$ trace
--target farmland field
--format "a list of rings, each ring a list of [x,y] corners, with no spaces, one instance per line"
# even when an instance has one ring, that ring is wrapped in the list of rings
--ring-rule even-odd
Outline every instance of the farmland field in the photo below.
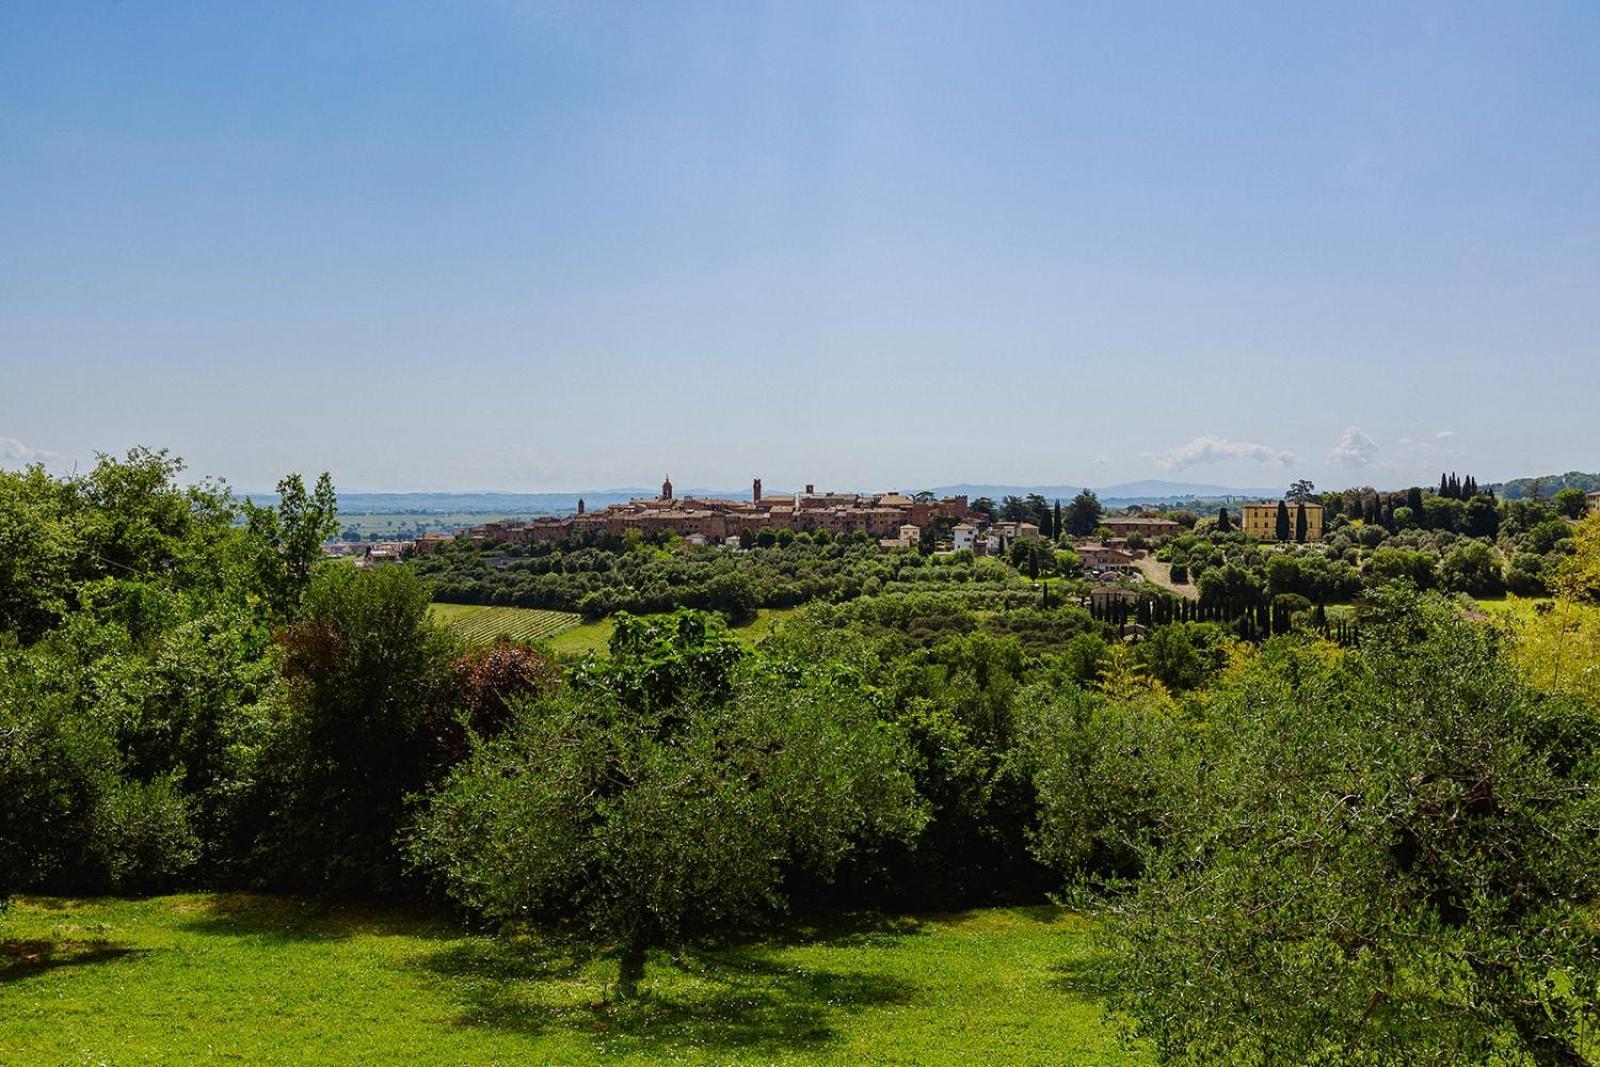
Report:
[[[519,608],[435,603],[431,609],[436,620],[467,640],[476,643],[489,643],[503,637],[522,642],[546,640],[581,623],[581,616],[565,612]]]
[[[452,533],[474,525],[511,518],[527,519],[527,514],[459,512],[447,513],[416,512],[368,513],[341,513],[339,517],[341,531],[351,532],[360,539],[391,540],[411,539],[425,533]]]

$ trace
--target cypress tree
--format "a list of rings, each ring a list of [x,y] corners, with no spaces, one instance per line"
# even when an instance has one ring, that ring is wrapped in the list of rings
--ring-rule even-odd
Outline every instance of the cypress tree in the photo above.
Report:
[[[1284,542],[1289,540],[1291,534],[1289,514],[1285,500],[1279,500],[1277,507],[1275,528],[1276,540]]]
[[[1059,498],[1054,501],[1053,519],[1052,524],[1054,538],[1058,539],[1061,538],[1064,532],[1062,524],[1062,510]]]
[[[1449,494],[1448,474],[1441,473],[1440,483],[1437,495],[1443,498],[1448,498]]]
[[[1422,490],[1418,487],[1412,487],[1407,490],[1406,505],[1412,510],[1414,520],[1420,524],[1423,503]]]
[[[1304,501],[1297,502],[1295,521],[1295,539],[1297,543],[1305,543],[1307,536],[1307,514]]]
[[[1216,528],[1217,532],[1224,533],[1231,532],[1233,528],[1231,519],[1227,508],[1224,506],[1219,509],[1219,513]]]

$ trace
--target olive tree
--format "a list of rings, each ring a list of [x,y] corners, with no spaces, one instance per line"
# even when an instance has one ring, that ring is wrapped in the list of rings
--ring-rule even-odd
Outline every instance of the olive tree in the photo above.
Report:
[[[525,704],[506,735],[479,745],[433,797],[410,844],[411,858],[460,902],[496,920],[581,916],[596,939],[619,947],[621,995],[636,993],[649,948],[753,917],[782,905],[782,877],[795,869],[827,874],[859,843],[914,834],[922,822],[899,734],[881,721],[859,685],[824,664],[775,668],[736,662],[731,641],[695,612],[658,621],[624,620],[611,665],[590,664],[564,693]]]
[[[1450,604],[1399,588],[1381,593],[1357,654],[1285,638],[1214,687],[1201,712],[1205,724],[1169,765],[1160,817],[1138,846],[1143,878],[1135,892],[1114,906],[1122,976],[1115,1004],[1169,1063],[1587,1063],[1594,1052],[1600,978],[1600,719],[1591,708],[1537,691],[1508,663],[1495,628],[1465,620]]]

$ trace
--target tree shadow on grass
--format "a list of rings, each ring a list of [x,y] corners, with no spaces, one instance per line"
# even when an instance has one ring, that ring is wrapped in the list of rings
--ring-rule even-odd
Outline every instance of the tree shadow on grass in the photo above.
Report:
[[[913,916],[888,914],[875,911],[843,911],[800,915],[773,927],[748,930],[720,944],[736,946],[758,940],[764,944],[791,947],[819,944],[837,948],[893,947],[908,937],[926,935],[922,919]]]
[[[1103,1002],[1123,989],[1125,980],[1112,954],[1100,952],[1061,962],[1051,968],[1054,976],[1049,983],[1053,988],[1082,1000]]]
[[[774,944],[858,945],[914,932],[914,923],[897,935],[875,920],[853,923],[847,918],[825,923],[815,937],[785,929],[787,937],[652,952],[639,997],[619,1001],[614,995],[615,964],[581,942],[557,934],[513,942],[483,939],[452,946],[419,961],[464,1005],[460,1025],[492,1027],[534,1036],[563,1032],[586,1039],[604,1054],[644,1053],[663,1058],[688,1047],[758,1056],[822,1046],[837,1038],[836,1019],[911,999],[912,984],[879,974],[793,965],[773,953]]]
[[[148,951],[102,940],[84,941],[63,940],[59,941],[30,940],[13,942],[0,942],[0,985],[31,978],[57,969],[98,964],[141,955]]]
[[[338,941],[357,936],[400,936],[431,939],[457,938],[460,932],[438,916],[384,904],[333,903],[292,896],[243,892],[210,894],[194,904],[180,927],[190,933],[254,939],[276,944],[312,941]]]

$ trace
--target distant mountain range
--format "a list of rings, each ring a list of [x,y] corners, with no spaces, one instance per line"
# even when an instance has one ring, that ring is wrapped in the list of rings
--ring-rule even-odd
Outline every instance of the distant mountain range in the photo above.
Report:
[[[1147,480],[1094,488],[1097,497],[1105,504],[1161,503],[1195,499],[1225,499],[1230,497],[1275,498],[1282,495],[1284,488],[1237,488],[1206,484],[1183,483],[1157,480]],[[1037,494],[1051,500],[1059,498],[1065,502],[1085,487],[1068,485],[1036,486],[958,484],[934,487],[932,491],[939,496],[965,494],[974,499],[985,496],[998,500],[1008,495],[1023,496]]]
[[[625,487],[573,492],[522,493],[494,492],[341,492],[338,499],[341,515],[403,514],[513,515],[562,514],[574,512],[580,498],[592,509],[659,494],[657,488]],[[1162,481],[1142,481],[1109,486],[1094,490],[1107,505],[1154,504],[1193,500],[1275,497],[1282,494],[1282,488],[1241,488]],[[1051,500],[1069,500],[1084,487],[1072,485],[1029,486],[990,484],[956,484],[931,487],[936,496],[965,494],[971,499],[986,496],[998,501],[1007,495],[1024,496],[1035,493]],[[678,497],[710,497],[747,499],[751,490],[747,487],[738,490],[691,488],[677,490]],[[270,493],[247,494],[259,505],[276,504],[276,494]],[[770,494],[789,493],[795,490],[768,488]],[[901,486],[903,493],[916,492],[918,487]]]

